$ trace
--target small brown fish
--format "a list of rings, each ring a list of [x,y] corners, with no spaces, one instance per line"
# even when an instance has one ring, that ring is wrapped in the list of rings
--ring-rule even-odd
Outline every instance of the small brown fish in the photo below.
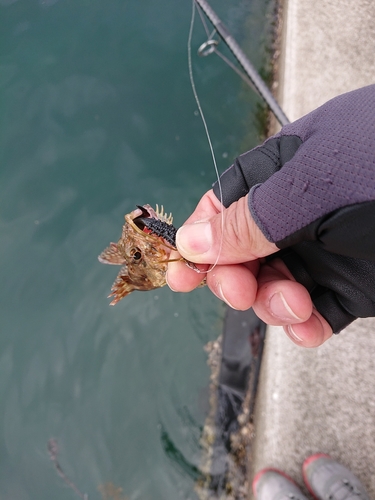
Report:
[[[126,215],[120,240],[116,243],[112,243],[97,257],[101,263],[123,266],[112,286],[110,296],[114,298],[110,304],[114,305],[134,290],[146,291],[165,286],[166,282],[165,278],[167,265],[171,250],[176,249],[174,245],[176,229],[172,224],[173,218],[171,214],[167,215],[162,206],[160,210],[156,205],[156,212],[150,205],[146,204]]]

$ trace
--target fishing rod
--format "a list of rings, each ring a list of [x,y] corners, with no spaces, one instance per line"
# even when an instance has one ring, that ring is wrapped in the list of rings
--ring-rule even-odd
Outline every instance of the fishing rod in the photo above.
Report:
[[[196,4],[200,7],[210,21],[221,38],[231,51],[235,58],[244,70],[245,75],[241,72],[224,57],[216,48],[218,41],[209,37],[207,41],[201,46],[198,52],[200,56],[206,56],[214,52],[218,54],[223,59],[257,92],[270,108],[278,121],[282,126],[291,123],[286,115],[257,71],[233,37],[217,15],[206,0],[195,0]]]

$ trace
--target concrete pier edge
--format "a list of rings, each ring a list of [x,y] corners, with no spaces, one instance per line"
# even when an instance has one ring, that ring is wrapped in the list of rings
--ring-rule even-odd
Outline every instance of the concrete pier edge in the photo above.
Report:
[[[357,321],[318,349],[305,349],[298,347],[288,339],[281,328],[275,327],[268,328],[255,411],[255,435],[252,450],[250,481],[256,472],[264,467],[276,467],[285,471],[303,488],[301,468],[304,459],[312,453],[325,452],[336,458],[358,475],[365,485],[370,496],[375,497],[375,319],[362,319]],[[282,33],[280,39],[280,57],[278,61],[277,98],[289,118],[293,121],[337,95],[375,82],[375,2],[371,0],[316,0],[283,0],[282,5]]]

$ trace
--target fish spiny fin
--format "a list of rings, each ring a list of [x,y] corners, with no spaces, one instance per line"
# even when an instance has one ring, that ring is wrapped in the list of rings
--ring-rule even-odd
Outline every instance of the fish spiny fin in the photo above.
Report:
[[[136,290],[128,274],[127,266],[124,266],[120,271],[113,284],[111,289],[111,293],[107,298],[114,297],[110,304],[112,306],[118,303],[122,299],[133,291]]]
[[[114,297],[110,304],[112,306],[118,303],[122,299],[128,295],[135,290],[149,290],[160,287],[165,285],[166,283],[154,286],[152,282],[145,276],[133,277],[135,276],[130,277],[128,273],[128,268],[125,264],[121,269],[117,276],[115,281],[112,286],[111,293],[108,297]]]
[[[166,212],[164,212],[164,208],[162,204],[159,210],[159,208],[158,204],[156,204],[156,208],[155,212],[156,212],[158,218],[162,221],[167,223],[168,224],[172,224],[173,222],[173,217],[171,212],[168,216]]]
[[[116,243],[110,243],[110,246],[105,249],[98,257],[98,259],[101,263],[105,264],[118,265],[124,265],[126,261],[119,251],[118,246]]]

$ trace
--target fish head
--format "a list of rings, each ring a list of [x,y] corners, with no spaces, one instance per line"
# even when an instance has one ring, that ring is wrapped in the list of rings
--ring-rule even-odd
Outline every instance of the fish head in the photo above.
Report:
[[[158,288],[166,285],[166,274],[169,256],[172,248],[163,238],[151,233],[144,223],[144,219],[149,218],[159,219],[172,224],[172,215],[166,216],[163,211],[155,210],[149,205],[143,205],[126,215],[121,237],[117,243],[112,243],[98,257],[99,261],[106,264],[121,265],[122,267],[112,287],[110,297],[114,297],[110,305],[114,305],[134,290],[146,291]]]

